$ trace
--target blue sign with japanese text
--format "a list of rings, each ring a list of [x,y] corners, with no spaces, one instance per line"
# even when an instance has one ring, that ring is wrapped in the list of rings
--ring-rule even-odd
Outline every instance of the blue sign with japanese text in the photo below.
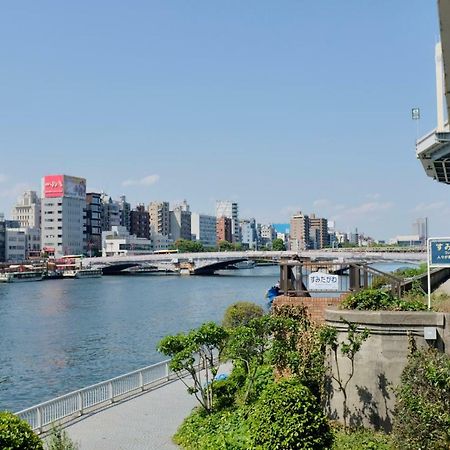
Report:
[[[450,266],[450,240],[435,240],[437,241],[430,240],[430,265],[446,265]]]

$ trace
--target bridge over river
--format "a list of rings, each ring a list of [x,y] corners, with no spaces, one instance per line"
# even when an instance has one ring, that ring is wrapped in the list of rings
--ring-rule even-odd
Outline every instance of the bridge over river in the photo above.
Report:
[[[205,274],[212,274],[233,264],[245,261],[255,261],[278,262],[283,259],[308,258],[312,260],[323,260],[341,262],[401,262],[418,263],[426,261],[426,253],[422,251],[411,251],[396,249],[376,250],[334,249],[327,249],[323,250],[310,250],[301,252],[283,251],[257,251],[223,252],[185,253],[134,255],[84,258],[84,265],[103,268],[105,274],[117,274],[131,268],[139,268],[157,272],[175,273],[200,275]]]

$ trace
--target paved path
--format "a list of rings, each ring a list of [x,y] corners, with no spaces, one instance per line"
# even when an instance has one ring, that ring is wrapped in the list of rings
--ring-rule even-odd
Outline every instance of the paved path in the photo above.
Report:
[[[103,410],[85,418],[67,427],[66,430],[73,441],[78,443],[80,450],[167,450],[180,448],[172,442],[171,438],[183,420],[191,411],[196,404],[195,398],[187,393],[186,388],[181,381],[176,381]]]

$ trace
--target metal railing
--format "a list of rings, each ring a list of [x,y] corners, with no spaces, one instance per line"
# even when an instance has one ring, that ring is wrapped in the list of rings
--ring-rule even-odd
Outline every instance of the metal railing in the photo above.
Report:
[[[150,388],[155,387],[176,378],[176,374],[169,369],[170,359],[111,379],[110,379],[39,404],[16,413],[21,418],[27,421],[35,432],[40,433],[50,428],[54,424],[70,420],[115,402],[123,399]]]

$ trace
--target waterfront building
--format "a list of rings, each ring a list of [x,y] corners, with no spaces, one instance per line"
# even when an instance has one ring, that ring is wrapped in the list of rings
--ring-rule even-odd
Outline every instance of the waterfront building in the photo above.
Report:
[[[200,241],[204,246],[209,247],[215,247],[217,244],[216,217],[197,213],[192,213],[191,218],[191,232],[194,239]]]
[[[41,256],[41,228],[25,228],[26,240],[26,259],[37,258]]]
[[[217,240],[218,244],[221,241],[225,241],[232,242],[233,237],[232,228],[232,219],[224,216],[218,218],[216,224]]]
[[[145,238],[141,238],[130,234],[126,227],[120,226],[113,226],[111,230],[102,232],[102,257],[111,256],[118,256],[131,255],[148,254],[152,252],[153,248],[151,240]]]
[[[267,247],[271,248],[272,242],[276,237],[276,229],[271,225],[262,224],[259,229],[259,241],[261,246],[263,247]]]
[[[426,245],[428,237],[428,218],[426,217],[424,218],[418,218],[413,224],[413,233],[414,235],[418,235],[420,240],[421,240],[422,245]]]
[[[216,219],[220,219],[222,217],[226,217],[231,219],[232,229],[232,242],[236,243],[240,242],[239,217],[238,208],[238,203],[229,201],[219,200],[221,201],[216,201]]]
[[[125,195],[122,195],[118,201],[119,209],[120,225],[125,227],[128,231],[130,231],[131,223],[131,206],[129,202],[127,202],[126,197]]]
[[[6,251],[5,247],[6,235],[6,224],[4,218],[4,216],[1,216],[0,219],[0,262],[4,262],[6,258]]]
[[[102,244],[102,193],[86,193],[86,250],[89,256],[93,256],[101,252]]]
[[[240,220],[240,231],[241,241],[244,247],[251,250],[256,250],[258,246],[258,231],[256,221],[254,218],[247,220]]]
[[[20,222],[20,227],[25,228],[35,228],[40,229],[41,223],[41,200],[35,191],[31,190],[24,192],[22,196],[18,198],[17,204],[13,207],[12,214],[12,219]]]
[[[102,208],[101,215],[101,223],[102,231],[107,231],[111,230],[113,226],[120,226],[121,222],[120,217],[120,207],[118,202],[113,200],[111,197],[104,193],[101,193],[101,204]]]
[[[41,241],[43,249],[55,253],[55,257],[71,254],[83,254],[85,247],[85,238],[86,179],[65,175],[47,175],[42,180],[42,200],[41,223]]]
[[[135,209],[130,212],[130,234],[136,236],[140,238],[150,239],[150,231],[149,214],[147,210],[146,212],[145,206],[142,204],[136,207]]]
[[[338,244],[348,244],[349,242],[348,236],[347,233],[336,231],[335,233],[335,237]]]
[[[328,229],[328,223],[327,219],[323,218],[319,218],[314,214],[310,214],[309,218],[310,236],[313,235],[313,240],[309,247],[316,249],[322,249],[329,246],[330,244]]]
[[[348,235],[348,240],[350,244],[359,246],[359,234],[357,229],[356,228],[355,232],[350,232]]]
[[[389,243],[393,245],[397,245],[402,247],[421,246],[423,245],[423,242],[421,238],[418,234],[412,235],[401,235],[394,237],[396,238],[391,239]]]
[[[160,233],[153,234],[155,233],[151,233],[151,239],[152,247],[153,251],[167,250],[170,249],[173,244],[174,241],[167,236],[159,234]]]
[[[150,223],[151,235],[158,234],[169,237],[170,233],[170,213],[169,202],[161,201],[163,202],[151,202],[148,206],[149,217]]]
[[[26,229],[19,226],[19,221],[10,226],[6,225],[5,242],[5,261],[12,263],[24,262],[27,258],[27,254]]]
[[[309,248],[310,230],[309,217],[300,212],[292,216],[290,223],[290,250],[298,252],[303,251]]]
[[[182,204],[175,206],[173,210],[170,213],[170,237],[174,242],[179,239],[191,240],[191,214],[189,206],[185,200]]]

